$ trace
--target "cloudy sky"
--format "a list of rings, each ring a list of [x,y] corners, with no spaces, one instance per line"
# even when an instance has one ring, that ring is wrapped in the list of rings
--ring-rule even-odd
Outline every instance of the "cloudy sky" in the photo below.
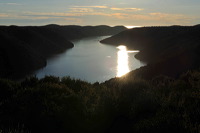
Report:
[[[129,25],[138,26],[161,25],[194,25],[200,23],[200,0],[0,0],[0,25],[44,25],[48,24],[71,25],[104,25],[104,24],[113,26],[116,25]]]

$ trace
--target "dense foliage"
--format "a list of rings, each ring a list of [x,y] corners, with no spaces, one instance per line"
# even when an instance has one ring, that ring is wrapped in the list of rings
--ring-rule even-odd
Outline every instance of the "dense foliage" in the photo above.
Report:
[[[84,81],[72,79],[68,77],[60,78],[51,76],[47,76],[40,80],[35,77],[28,78],[22,82],[19,83],[3,79],[0,80],[0,132],[20,133],[29,132],[55,132],[60,133],[73,132],[71,133],[80,132],[94,132],[101,133],[105,132],[109,133],[120,132],[152,133],[159,132],[165,133],[174,132],[189,132],[196,133],[200,131],[200,70],[195,70],[182,74],[178,79],[174,79],[163,76],[158,76],[151,79],[152,80],[137,79],[133,77],[128,77],[116,78],[101,84],[97,82],[93,84],[88,83]]]

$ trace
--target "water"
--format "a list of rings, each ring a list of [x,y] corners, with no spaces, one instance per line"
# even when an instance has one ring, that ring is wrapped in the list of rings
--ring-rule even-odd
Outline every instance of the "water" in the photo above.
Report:
[[[55,56],[47,61],[47,66],[35,72],[35,74],[38,78],[42,78],[46,75],[52,75],[62,77],[66,76],[70,76],[70,77],[87,81],[93,83],[97,81],[102,82],[114,77],[119,77],[130,71],[145,65],[136,59],[134,57],[136,51],[127,51],[125,46],[120,47],[116,48],[115,46],[107,45],[99,43],[99,40],[101,40],[109,36],[102,36],[100,37],[92,37],[79,40],[73,42],[75,46],[74,48],[70,49],[63,53]]]

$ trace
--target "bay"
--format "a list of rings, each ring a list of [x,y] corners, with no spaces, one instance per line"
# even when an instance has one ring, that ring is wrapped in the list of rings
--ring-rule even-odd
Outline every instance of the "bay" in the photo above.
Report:
[[[75,45],[74,48],[65,51],[64,53],[56,55],[51,58],[47,60],[47,66],[39,70],[34,73],[38,78],[42,78],[46,75],[51,75],[60,77],[69,76],[72,78],[80,79],[86,81],[93,83],[96,82],[103,82],[111,78],[121,76],[128,72],[144,65],[146,65],[135,58],[134,56],[137,52],[138,51],[132,52],[134,51],[127,51],[125,46],[123,46],[123,49],[119,49],[119,47],[99,43],[99,41],[105,38],[110,37],[108,36],[99,36],[97,37],[92,37],[86,38],[79,40],[73,41],[74,45]],[[126,63],[123,62],[125,61]],[[120,74],[118,73],[121,72]],[[124,74],[123,73],[124,70]]]

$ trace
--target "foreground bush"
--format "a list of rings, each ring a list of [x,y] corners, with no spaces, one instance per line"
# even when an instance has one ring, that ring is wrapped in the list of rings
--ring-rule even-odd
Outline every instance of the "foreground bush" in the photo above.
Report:
[[[140,133],[151,132],[153,133],[158,132],[200,132],[200,71],[193,71],[184,74],[178,79],[173,79],[163,76],[156,77],[151,80],[147,80],[128,78],[124,77],[124,78],[117,79],[101,84],[96,83],[92,84],[79,80],[73,79],[66,77],[61,79],[53,76],[48,76],[40,80],[35,77],[29,78],[20,83],[15,82],[3,79],[0,80],[0,132],[6,131],[25,132],[47,132],[52,133],[56,132],[60,133],[69,132],[94,132],[101,133],[106,132],[110,133],[115,132],[142,132]]]

